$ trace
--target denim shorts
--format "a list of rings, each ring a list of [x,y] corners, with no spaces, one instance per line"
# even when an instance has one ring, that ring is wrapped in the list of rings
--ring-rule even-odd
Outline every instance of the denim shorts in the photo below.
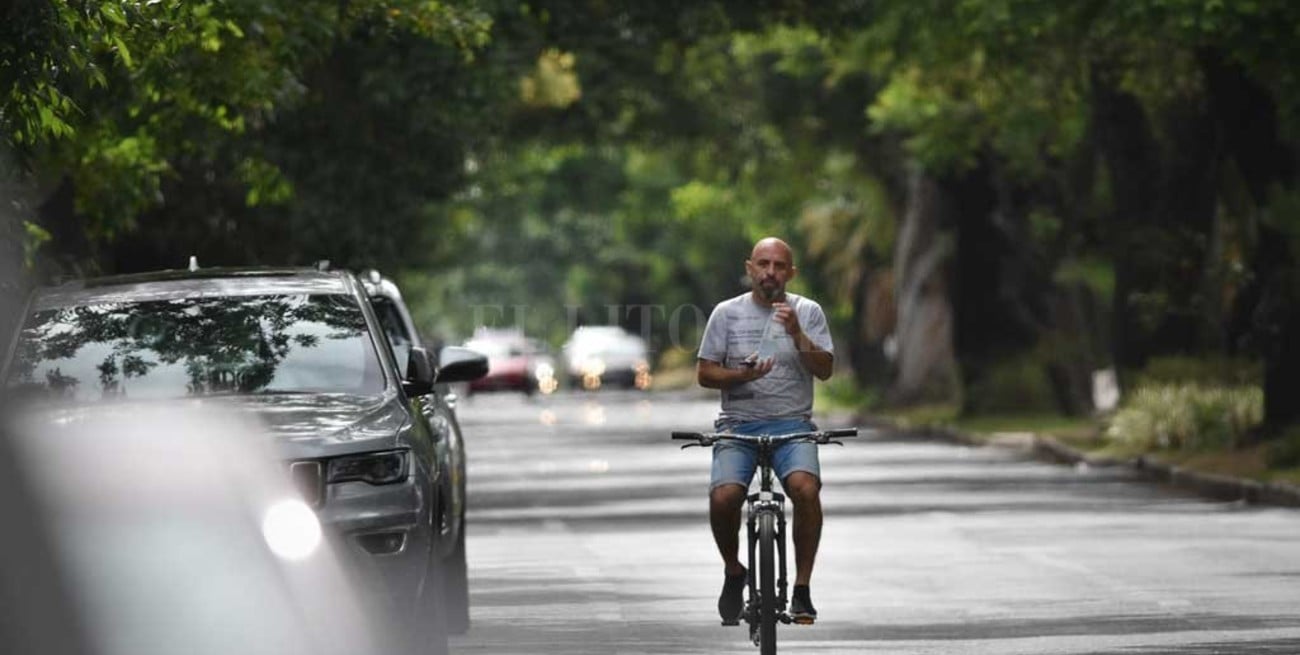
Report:
[[[757,467],[757,447],[753,444],[734,441],[719,441],[713,445],[712,468],[710,490],[726,484],[738,484],[748,489]],[[804,471],[820,479],[820,471],[817,445],[809,442],[794,442],[780,445],[772,455],[773,469],[777,479],[783,482],[787,476],[796,471]],[[815,430],[816,426],[810,421],[802,419],[785,419],[781,420],[764,420],[727,425],[719,423],[715,428],[719,431],[750,435],[776,435]]]

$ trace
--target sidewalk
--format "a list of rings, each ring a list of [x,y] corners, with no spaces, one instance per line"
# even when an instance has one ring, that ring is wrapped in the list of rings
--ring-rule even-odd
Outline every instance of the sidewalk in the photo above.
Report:
[[[1096,457],[1061,442],[1051,436],[1025,432],[1002,432],[981,438],[949,427],[939,426],[904,427],[884,418],[864,415],[853,421],[858,425],[888,430],[917,438],[941,440],[965,445],[1019,450],[1040,460],[1082,468],[1097,467],[1129,467],[1148,480],[1186,490],[1202,496],[1219,500],[1300,508],[1300,486],[1282,483],[1264,483],[1259,481],[1205,473],[1165,463],[1146,455],[1131,459],[1119,459]]]

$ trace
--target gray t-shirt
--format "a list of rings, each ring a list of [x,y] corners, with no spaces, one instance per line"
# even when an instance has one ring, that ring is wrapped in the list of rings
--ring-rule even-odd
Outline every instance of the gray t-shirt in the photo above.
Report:
[[[766,325],[771,322],[769,337],[776,339],[775,366],[766,376],[723,390],[719,423],[729,423],[776,419],[811,418],[813,394],[813,376],[800,362],[792,339],[782,325],[772,320],[774,309],[757,304],[750,292],[719,303],[710,315],[698,354],[698,358],[719,363],[728,368],[739,368],[741,361],[758,350]],[[817,347],[833,353],[833,348],[824,313],[818,302],[787,292],[786,301],[796,312],[802,330]]]

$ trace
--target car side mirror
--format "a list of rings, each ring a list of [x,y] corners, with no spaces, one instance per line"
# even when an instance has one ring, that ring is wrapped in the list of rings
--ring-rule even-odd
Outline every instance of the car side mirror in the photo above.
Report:
[[[455,346],[446,346],[440,350],[439,357],[441,365],[437,372],[436,381],[440,383],[459,382],[468,382],[482,377],[488,373],[488,361],[486,356],[476,351],[466,348]]]
[[[405,378],[402,382],[403,389],[408,396],[412,397],[425,395],[432,393],[435,380],[435,372],[427,351],[421,347],[411,347],[408,357]]]

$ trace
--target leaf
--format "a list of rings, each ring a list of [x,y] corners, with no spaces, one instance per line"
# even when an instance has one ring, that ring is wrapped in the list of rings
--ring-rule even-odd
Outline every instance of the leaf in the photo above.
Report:
[[[122,8],[112,2],[106,2],[100,6],[100,15],[109,22],[119,27],[125,28],[129,27],[125,14]]]
[[[115,46],[117,54],[128,68],[132,68],[134,64],[131,55],[130,50],[123,39],[115,35],[112,39]]]

